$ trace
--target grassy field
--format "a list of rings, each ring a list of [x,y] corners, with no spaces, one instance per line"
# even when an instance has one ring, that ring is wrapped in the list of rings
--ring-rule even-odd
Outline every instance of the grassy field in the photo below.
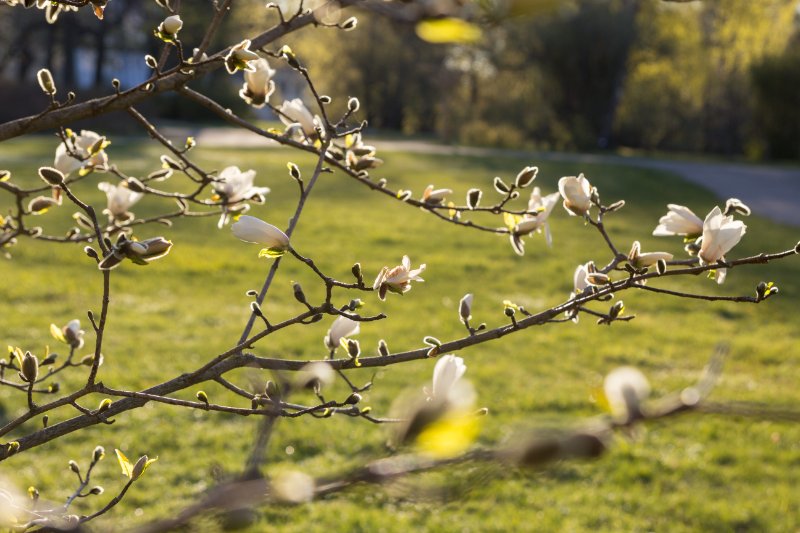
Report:
[[[446,472],[446,481],[461,488],[445,501],[412,498],[421,488],[409,481],[382,489],[363,487],[304,506],[261,509],[252,531],[541,531],[794,531],[800,527],[800,428],[794,423],[716,415],[691,415],[649,425],[631,438],[619,438],[611,452],[596,462],[559,464],[542,471],[513,471],[479,467]],[[622,297],[635,320],[605,328],[591,319],[531,329],[462,352],[481,405],[489,407],[480,438],[481,445],[511,441],[520,430],[575,424],[599,413],[589,394],[607,372],[620,365],[636,365],[649,377],[656,396],[684,387],[697,377],[718,342],[729,343],[731,353],[713,400],[759,402],[774,408],[795,408],[800,400],[800,326],[795,314],[800,298],[800,259],[792,258],[765,266],[732,270],[722,288],[704,277],[660,280],[658,286],[709,294],[753,294],[759,280],[776,281],[782,293],[762,305],[711,303],[629,292]],[[474,320],[494,326],[504,323],[502,300],[509,299],[536,311],[562,302],[571,291],[574,266],[592,259],[603,264],[609,255],[598,233],[558,207],[551,220],[555,246],[548,250],[541,235],[528,240],[526,257],[515,257],[506,238],[456,227],[375,193],[341,175],[324,174],[313,193],[292,244],[331,275],[347,281],[352,263],[361,262],[368,278],[408,253],[414,265],[426,263],[425,281],[403,297],[367,295],[367,312],[387,312],[389,320],[363,325],[359,340],[368,354],[383,337],[394,352],[419,347],[426,334],[449,340],[464,335],[457,313],[458,300],[467,292],[475,293]],[[110,387],[140,389],[193,369],[236,343],[249,312],[247,290],[260,286],[269,263],[256,257],[258,246],[241,243],[211,217],[179,221],[174,227],[153,226],[137,231],[139,239],[162,234],[176,242],[172,254],[145,268],[125,263],[112,275],[112,303],[100,379]],[[59,503],[73,490],[74,476],[66,465],[71,458],[86,466],[96,444],[110,452],[93,477],[107,489],[103,496],[77,501],[76,512],[91,512],[111,498],[124,483],[111,453],[116,446],[135,458],[144,453],[160,458],[114,510],[96,524],[99,531],[151,521],[187,505],[226,472],[237,473],[251,446],[257,420],[153,404],[118,417],[114,426],[97,426],[2,462],[0,474],[23,488],[34,484],[45,498]],[[43,353],[45,344],[55,347],[48,325],[85,317],[88,308],[99,312],[101,277],[79,247],[24,240],[11,250],[12,260],[0,259],[1,342]],[[612,166],[581,166],[550,162],[541,164],[537,185],[552,193],[560,176],[585,172],[607,203],[624,197],[628,204],[607,226],[622,249],[638,238],[644,250],[682,252],[682,242],[650,236],[668,201],[683,204],[704,215],[716,202],[710,194],[664,173]],[[386,454],[386,428],[342,417],[320,420],[303,418],[280,421],[269,447],[267,473],[290,468],[318,475],[332,474]],[[512,178],[522,166],[538,162],[499,158],[449,158],[387,152],[385,165],[374,174],[419,196],[429,183],[454,189],[460,199],[470,187],[481,186],[492,198],[491,177]],[[273,188],[264,206],[255,206],[252,213],[282,228],[293,210],[297,192],[284,166],[291,158],[310,176],[313,160],[282,150],[218,150],[197,148],[198,162],[212,169],[234,164],[257,170],[256,184]],[[420,388],[429,381],[434,361],[420,361],[382,370],[364,401],[377,416],[386,415],[393,398],[407,388]],[[329,320],[274,335],[255,347],[258,355],[304,359],[322,358]],[[54,139],[38,138],[0,144],[0,164],[24,185],[37,183],[36,167],[52,162]],[[287,259],[263,309],[275,321],[301,310],[292,296],[291,281],[301,281],[311,299],[323,294],[302,264]],[[788,249],[798,241],[798,230],[769,223],[755,213],[733,257]],[[130,175],[141,176],[157,168],[158,146],[144,142],[115,143],[107,150],[112,162]],[[39,218],[46,231],[62,233],[74,209],[66,205]],[[24,412],[24,398],[16,391],[0,387],[0,405],[6,417]],[[77,193],[100,208],[106,200],[95,184],[112,176],[100,174],[83,181]],[[170,211],[171,201],[148,197],[133,209],[140,217]],[[229,376],[242,387],[260,389],[269,376],[242,370]],[[58,377],[63,392],[79,387],[85,376],[76,372]],[[202,387],[218,403],[239,401],[213,384]],[[75,415],[74,409],[50,413],[51,424]],[[220,524],[204,518],[192,530],[215,530]],[[372,372],[358,371],[353,378],[366,382]],[[18,436],[34,430],[39,420],[21,428]],[[441,483],[441,477],[425,476],[419,483]],[[0,195],[0,208],[7,211],[8,195]],[[94,408],[101,398],[92,396],[84,405]],[[178,395],[192,400],[196,388]]]

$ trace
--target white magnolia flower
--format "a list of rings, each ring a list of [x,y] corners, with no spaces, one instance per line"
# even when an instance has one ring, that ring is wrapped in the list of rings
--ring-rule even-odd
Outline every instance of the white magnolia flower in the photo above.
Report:
[[[262,244],[266,246],[259,255],[261,256],[265,255],[274,257],[282,255],[289,249],[289,238],[282,230],[255,217],[243,215],[230,227],[235,237],[247,242]]]
[[[627,422],[641,414],[641,402],[647,399],[651,391],[649,381],[638,369],[631,367],[619,367],[605,377],[603,386],[605,396],[612,414],[617,419]]]
[[[347,317],[339,315],[334,321],[331,327],[328,331],[324,339],[325,346],[332,350],[334,350],[340,346],[340,343],[343,338],[347,338],[360,332],[360,323]]]
[[[440,356],[434,368],[432,388],[430,392],[431,399],[438,400],[446,400],[450,395],[454,387],[464,374],[466,369],[463,359],[452,354]]]
[[[579,295],[591,285],[588,279],[589,273],[594,270],[594,263],[590,261],[582,265],[579,265],[576,269],[573,276],[574,288],[573,296]]]
[[[687,207],[675,204],[667,204],[669,212],[659,219],[659,224],[653,231],[653,236],[671,236],[675,235],[690,236],[699,236],[703,230],[703,221]]]
[[[159,26],[158,30],[162,33],[171,36],[175,36],[179,32],[183,25],[183,21],[181,19],[179,15],[175,15],[165,18],[164,20]]]
[[[305,105],[301,99],[295,97],[295,99],[283,102],[279,108],[280,113],[279,118],[285,125],[290,126],[298,124],[307,136],[316,135],[314,117],[309,109]]]
[[[262,108],[275,89],[275,84],[272,79],[276,71],[272,69],[266,59],[260,58],[250,63],[254,71],[245,71],[244,76],[244,84],[239,93],[240,97],[244,99],[246,103],[256,108]]]
[[[385,267],[379,273],[373,285],[373,289],[378,291],[381,300],[385,300],[386,292],[389,291],[399,294],[403,294],[411,289],[410,281],[416,281],[420,282],[425,281],[418,275],[426,269],[426,264],[421,264],[418,269],[411,269],[411,264],[408,256],[403,256],[402,260],[402,264],[393,268]]]
[[[145,264],[162,257],[168,254],[172,246],[172,242],[162,237],[155,237],[141,241],[129,241],[125,251],[127,257],[137,264]]]
[[[84,344],[84,337],[85,331],[80,328],[80,321],[77,319],[73,319],[67,323],[67,325],[62,328],[62,332],[67,343],[75,349],[80,349]]]
[[[559,181],[558,185],[560,194],[563,199],[563,206],[571,216],[582,216],[588,213],[591,206],[592,186],[582,173],[577,177],[562,177]]]
[[[51,335],[56,339],[68,345],[74,349],[79,349],[83,347],[84,343],[84,337],[85,331],[81,330],[79,320],[75,319],[68,322],[66,326],[59,328],[56,324],[51,324],[50,329]]]
[[[218,180],[213,185],[216,195],[215,200],[222,200],[225,204],[217,227],[221,228],[229,222],[231,210],[243,213],[249,210],[249,206],[238,206],[233,210],[234,205],[247,200],[253,200],[263,204],[263,197],[271,191],[268,187],[254,187],[253,182],[256,173],[253,169],[243,172],[237,166],[228,166],[219,173]]]
[[[723,216],[720,207],[716,207],[709,213],[703,223],[702,244],[698,256],[702,264],[707,265],[723,260],[725,255],[739,242],[746,231],[746,225],[741,221],[735,221],[732,216]],[[717,284],[723,283],[727,274],[726,269],[718,269],[716,275]]]
[[[233,74],[238,70],[253,71],[255,69],[252,63],[259,58],[258,54],[248,49],[252,41],[246,39],[233,47],[225,57],[225,65],[228,73]]]
[[[256,173],[253,169],[243,172],[236,166],[230,166],[225,168],[219,173],[217,181],[213,184],[215,193],[227,204],[232,204],[268,194],[271,190],[267,187],[255,187],[253,184]]]
[[[103,137],[92,131],[82,130],[80,134],[68,137],[69,149],[63,142],[57,147],[53,166],[66,176],[77,170],[88,171],[97,168],[102,169],[106,167],[108,160],[107,156],[102,148],[107,144]],[[101,148],[92,155],[90,151],[92,147]]]
[[[434,185],[429,185],[423,192],[422,201],[423,203],[438,204],[442,203],[447,195],[453,194],[451,189],[434,189]]]
[[[111,217],[118,220],[126,220],[134,217],[129,211],[131,206],[140,200],[145,194],[133,191],[128,187],[125,181],[116,186],[106,182],[102,182],[98,184],[98,189],[106,193],[107,197],[107,208],[103,211]]]
[[[537,216],[525,215],[521,221],[516,225],[515,232],[522,234],[529,234],[535,231],[540,233],[544,230],[546,241],[548,246],[552,246],[552,238],[547,220],[557,202],[560,195],[559,193],[553,193],[542,197],[539,187],[534,187],[528,205],[528,211],[533,212],[538,212]]]
[[[640,253],[641,246],[638,240],[634,242],[628,256],[628,260],[635,268],[641,268],[651,266],[655,264],[660,260],[668,261],[673,258],[673,254],[665,252],[660,252]]]

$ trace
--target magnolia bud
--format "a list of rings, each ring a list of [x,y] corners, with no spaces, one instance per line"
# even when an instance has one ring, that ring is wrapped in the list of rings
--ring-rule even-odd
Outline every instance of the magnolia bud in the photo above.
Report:
[[[37,73],[37,79],[40,86],[44,93],[53,96],[57,91],[52,75],[49,70],[45,68],[46,69],[40,69]]]
[[[145,456],[140,457],[135,464],[131,472],[131,481],[135,481],[141,476],[145,469],[148,459],[148,455],[143,455]]]
[[[510,190],[509,186],[503,182],[503,180],[499,177],[495,177],[493,181],[493,185],[496,190],[501,194],[507,194]]]
[[[270,380],[265,384],[265,396],[270,399],[276,399],[280,397],[280,392],[278,387],[276,383]]]
[[[378,344],[378,350],[381,356],[387,356],[390,354],[387,343],[384,339],[381,339]]]
[[[357,22],[358,22],[356,17],[350,17],[341,24],[340,27],[345,31],[350,31],[354,30],[357,26]]]
[[[133,177],[129,177],[126,181],[129,190],[134,192],[143,193],[145,190],[145,185],[138,179]]]
[[[301,178],[301,174],[299,168],[295,163],[289,162],[287,166],[290,172],[291,178],[292,176],[295,180],[299,180]]]
[[[201,402],[207,405],[209,404],[209,399],[206,392],[205,392],[201,390],[196,393],[196,398]]]
[[[94,486],[89,492],[90,494],[95,495],[99,495],[103,493],[104,491],[103,487],[101,486]]]
[[[354,113],[358,111],[360,107],[360,103],[358,99],[354,97],[352,97],[348,100],[347,107],[348,105],[348,110],[352,113]]]
[[[112,403],[111,399],[106,398],[101,401],[98,407],[97,413],[102,413],[106,411],[111,407]]]
[[[68,464],[71,471],[79,475],[80,475],[80,469],[76,461],[72,460],[70,460]]]
[[[54,186],[59,185],[63,183],[65,178],[63,173],[55,168],[49,167],[42,167],[38,169],[39,176],[47,183]]]
[[[471,310],[473,298],[473,294],[466,294],[461,300],[459,306],[459,314],[462,320],[465,322],[471,319]]]
[[[347,350],[350,357],[355,359],[359,357],[361,352],[360,351],[360,346],[357,340],[351,339],[347,339]]]
[[[525,167],[516,177],[515,181],[515,185],[520,188],[524,188],[532,183],[536,177],[538,172],[538,167]]]
[[[613,212],[618,210],[625,206],[625,200],[620,200],[616,202],[607,207],[606,211],[610,212]]]
[[[97,462],[103,459],[105,454],[105,450],[102,446],[98,446],[94,449],[93,454],[93,462]]]
[[[609,315],[612,319],[616,319],[624,309],[624,304],[622,300],[620,300],[611,307],[609,311]]]
[[[659,275],[663,275],[665,273],[667,269],[667,265],[665,260],[663,259],[659,259],[656,264],[656,268]]]
[[[363,277],[360,263],[356,263],[352,266],[351,271],[354,276],[358,281],[362,281]],[[800,246],[800,243],[798,243],[798,246]]]
[[[179,32],[183,25],[181,18],[177,15],[172,15],[174,16],[167,17],[161,24],[159,28],[161,32],[173,36]]]
[[[359,403],[362,399],[362,397],[359,393],[353,392],[344,402],[344,404],[349,405],[355,405]]]
[[[482,196],[482,190],[475,188],[468,190],[467,197],[467,204],[469,209],[473,209],[477,208]]]
[[[34,383],[38,377],[38,368],[39,366],[37,357],[29,352],[26,352],[22,360],[20,376],[23,380],[29,383]]]
[[[320,95],[319,100],[322,104],[330,104],[332,101],[331,97],[327,95]]]
[[[295,299],[299,302],[303,304],[307,303],[306,297],[304,293],[300,284],[295,282],[293,285],[293,291]]]

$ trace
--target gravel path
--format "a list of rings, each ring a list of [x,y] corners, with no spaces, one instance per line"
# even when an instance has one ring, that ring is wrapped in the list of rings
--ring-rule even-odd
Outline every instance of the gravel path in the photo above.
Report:
[[[787,168],[760,165],[729,163],[697,162],[599,154],[584,154],[549,152],[537,152],[443,145],[413,140],[386,140],[372,142],[380,152],[398,151],[471,157],[502,156],[518,157],[533,161],[541,160],[605,164],[618,164],[669,171],[688,181],[707,188],[723,200],[732,197],[738,198],[750,206],[753,212],[777,222],[800,227],[800,168]],[[186,130],[169,132],[179,136],[193,133],[201,146],[235,147],[275,146],[276,144],[248,131],[229,128],[204,128],[190,133]]]

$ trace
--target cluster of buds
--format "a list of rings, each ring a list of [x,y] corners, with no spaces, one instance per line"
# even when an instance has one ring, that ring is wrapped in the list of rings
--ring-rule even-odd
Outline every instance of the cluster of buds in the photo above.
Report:
[[[144,266],[155,260],[165,256],[170,252],[173,243],[162,237],[156,237],[140,241],[130,240],[122,233],[117,242],[111,249],[107,255],[99,262],[98,267],[102,270],[109,270],[114,268],[120,264],[126,258],[139,265]]]

